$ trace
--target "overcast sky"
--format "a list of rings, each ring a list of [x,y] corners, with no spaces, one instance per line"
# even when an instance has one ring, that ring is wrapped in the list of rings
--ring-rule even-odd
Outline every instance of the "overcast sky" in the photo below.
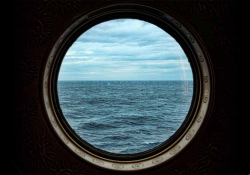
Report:
[[[62,63],[59,74],[59,80],[185,80],[183,79],[192,80],[192,73],[190,65],[184,52],[178,43],[167,33],[158,27],[150,23],[143,21],[131,19],[126,19],[124,20],[113,20],[101,23],[91,28],[80,36],[68,50]]]

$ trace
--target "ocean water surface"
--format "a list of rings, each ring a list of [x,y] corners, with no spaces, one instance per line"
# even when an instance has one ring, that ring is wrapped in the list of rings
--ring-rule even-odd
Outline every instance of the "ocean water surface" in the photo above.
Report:
[[[95,147],[108,152],[120,154],[130,154],[137,153],[152,149],[161,144],[174,134],[184,121],[189,110],[191,104],[193,93],[193,81],[58,81],[58,92],[59,102],[64,115],[67,121],[77,135]]]

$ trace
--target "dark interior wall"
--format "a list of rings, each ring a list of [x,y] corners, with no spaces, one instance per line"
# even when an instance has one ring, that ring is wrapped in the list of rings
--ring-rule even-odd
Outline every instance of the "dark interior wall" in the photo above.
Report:
[[[16,174],[31,175],[58,174],[81,174],[98,175],[119,174],[119,173],[104,170],[91,165],[77,158],[64,147],[49,126],[45,118],[45,112],[42,105],[41,90],[41,82],[43,66],[49,52],[55,41],[69,23],[78,15],[98,7],[119,2],[132,2],[144,4],[159,8],[167,12],[170,11],[184,21],[195,30],[203,42],[210,57],[215,77],[214,90],[215,94],[212,109],[209,114],[208,119],[201,132],[192,144],[187,149],[174,159],[158,167],[133,174],[157,175],[166,174],[197,174],[218,175],[216,174],[237,175],[244,174],[243,169],[242,162],[239,155],[240,147],[240,124],[238,104],[239,81],[238,77],[240,49],[239,46],[239,20],[238,16],[239,8],[239,4],[235,1],[213,1],[209,0],[199,1],[190,1],[186,0],[178,1],[152,1],[148,0],[140,1],[110,1],[84,0],[64,1],[50,0],[28,1],[19,0],[11,5],[13,14],[13,35],[11,45],[14,50],[11,51],[12,57],[11,67],[13,74],[11,88],[12,92],[10,97],[11,101],[11,113],[10,146],[11,150],[10,163],[13,167],[11,171]]]

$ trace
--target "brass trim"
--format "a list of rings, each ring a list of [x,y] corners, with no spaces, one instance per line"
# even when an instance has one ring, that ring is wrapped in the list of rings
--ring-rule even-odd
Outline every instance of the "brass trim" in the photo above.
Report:
[[[45,116],[50,126],[65,146],[73,153],[81,159],[102,168],[117,171],[136,171],[154,167],[167,162],[178,155],[192,142],[202,126],[207,115],[212,95],[212,71],[208,61],[207,54],[203,51],[201,42],[183,23],[164,12],[155,8],[143,5],[128,3],[122,3],[97,9],[86,14],[82,14],[75,18],[73,22],[67,27],[56,41],[54,45],[51,49],[47,57],[44,67],[41,85],[41,90],[44,109],[46,114]],[[155,24],[171,34],[182,46],[188,57],[193,70],[195,87],[193,100],[189,113],[180,129],[165,143],[156,148],[151,151],[140,154],[127,155],[123,156],[114,154],[110,154],[91,147],[91,146],[77,139],[63,118],[57,99],[56,87],[57,81],[58,71],[64,55],[69,47],[77,37],[92,26],[106,20],[125,17],[141,19]]]

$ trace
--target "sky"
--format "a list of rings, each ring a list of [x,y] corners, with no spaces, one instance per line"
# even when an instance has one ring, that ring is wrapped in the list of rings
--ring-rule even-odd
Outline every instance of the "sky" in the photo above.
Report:
[[[173,37],[158,27],[150,23],[135,19],[120,19],[118,20],[110,20],[96,25],[85,32],[76,40],[68,50],[64,58],[60,68],[58,80],[141,80],[191,80],[193,79],[191,67],[185,54],[181,47]]]

